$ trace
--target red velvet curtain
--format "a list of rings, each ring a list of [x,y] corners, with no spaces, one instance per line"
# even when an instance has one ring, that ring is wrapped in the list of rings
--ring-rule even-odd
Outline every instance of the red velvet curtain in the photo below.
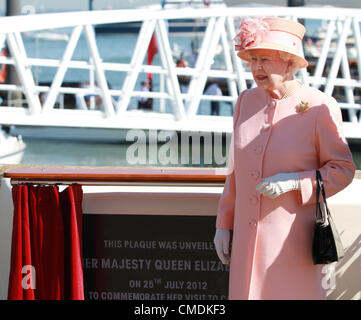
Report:
[[[82,259],[82,199],[83,195],[81,186],[76,184],[69,186],[60,193],[58,186],[37,186],[26,184],[12,187],[14,209],[10,274],[9,278],[8,299],[25,300],[54,300],[63,299],[80,300],[84,299]]]

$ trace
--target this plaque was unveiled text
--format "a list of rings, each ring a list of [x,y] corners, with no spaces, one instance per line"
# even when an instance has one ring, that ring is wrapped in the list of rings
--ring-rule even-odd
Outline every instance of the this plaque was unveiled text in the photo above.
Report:
[[[206,300],[227,299],[228,287],[228,275],[229,267],[219,261],[214,248],[213,239],[215,228],[215,217],[185,216],[128,215],[83,214],[83,242],[85,298],[96,300]]]

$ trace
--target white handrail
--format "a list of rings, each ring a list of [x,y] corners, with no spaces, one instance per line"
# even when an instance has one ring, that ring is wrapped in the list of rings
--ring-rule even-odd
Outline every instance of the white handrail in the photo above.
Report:
[[[21,110],[8,106],[0,106],[0,123],[9,124],[40,125],[58,125],[56,117],[51,117],[58,94],[74,94],[80,97],[86,94],[100,95],[102,97],[103,111],[95,113],[87,120],[89,113],[72,113],[72,110],[63,110],[64,122],[69,116],[74,123],[78,117],[83,126],[123,128],[134,125],[127,121],[130,115],[129,104],[132,97],[145,97],[157,99],[166,99],[170,104],[174,122],[165,125],[180,129],[199,130],[199,120],[204,119],[204,127],[210,126],[210,130],[230,132],[232,128],[231,117],[203,117],[198,114],[201,101],[221,101],[234,104],[239,93],[254,84],[251,73],[232,49],[232,40],[237,32],[240,18],[246,16],[284,16],[295,20],[308,19],[319,20],[324,19],[329,25],[319,55],[313,58],[314,70],[302,70],[297,76],[307,83],[333,95],[335,88],[342,87],[344,91],[344,98],[340,103],[341,107],[348,110],[350,121],[359,125],[361,117],[356,112],[360,107],[361,98],[355,96],[355,90],[361,89],[361,38],[360,33],[361,9],[292,7],[242,7],[234,8],[219,7],[202,9],[186,8],[179,10],[168,9],[162,10],[142,9],[60,13],[5,17],[0,18],[0,43],[4,40],[10,49],[11,57],[0,57],[0,64],[14,65],[20,78],[20,84],[0,84],[0,90],[9,92],[21,90],[26,97],[27,105]],[[196,63],[194,67],[181,68],[175,67],[164,19],[170,22],[181,19],[203,19],[207,26]],[[104,62],[97,45],[97,35],[93,29],[96,25],[140,21],[142,26],[138,34],[138,39],[130,63]],[[28,57],[23,42],[22,33],[59,28],[72,28],[73,30],[61,59],[49,59]],[[65,73],[72,68],[86,70],[96,75],[98,87],[92,86],[85,88],[62,86]],[[165,92],[143,92],[135,88],[140,73],[151,73],[163,76]],[[228,87],[229,96],[212,96],[204,95],[205,85],[208,77],[223,79]],[[37,86],[30,67],[51,67],[57,69],[54,78],[49,86]],[[143,63],[153,32],[156,36],[161,65],[148,66]],[[89,51],[89,58],[85,60],[71,60],[82,33],[85,35]],[[105,71],[121,72],[125,74],[125,78],[120,89],[109,89]],[[352,48],[356,53],[356,59],[358,75],[351,74],[350,59],[346,42],[351,33],[354,41]],[[222,46],[225,70],[211,69],[218,45]],[[177,76],[186,76],[190,78],[189,90],[186,94],[180,91]],[[137,125],[145,127],[157,125],[149,122],[149,114],[140,114]],[[40,102],[39,93],[48,93],[45,102]],[[335,38],[337,43],[336,51],[330,55]],[[57,115],[61,114],[61,110],[56,110]],[[325,71],[330,65],[330,70]],[[163,125],[160,121],[159,128]]]
[[[0,18],[0,33],[21,32],[48,29],[72,27],[78,25],[87,25],[129,22],[152,20],[199,18],[221,17],[264,16],[296,16],[300,19],[320,19],[324,17],[328,20],[345,20],[347,17],[356,18],[359,22],[361,18],[361,9],[336,8],[328,7],[273,7],[241,7],[223,8],[189,9],[185,8],[181,10],[168,9],[164,10],[138,9],[111,10],[87,11],[60,13],[53,13],[33,15],[4,17]]]

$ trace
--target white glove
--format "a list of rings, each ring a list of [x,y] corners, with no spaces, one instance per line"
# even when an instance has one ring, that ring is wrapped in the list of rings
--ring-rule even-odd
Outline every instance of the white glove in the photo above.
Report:
[[[214,239],[214,242],[217,254],[219,258],[223,264],[228,264],[230,259],[229,252],[230,235],[230,231],[225,229],[218,229],[217,227],[216,232]]]
[[[266,178],[262,179],[262,181],[256,188],[262,195],[267,196],[273,199],[279,196],[284,193],[294,190],[300,189],[300,182],[298,173],[280,173],[273,176]]]

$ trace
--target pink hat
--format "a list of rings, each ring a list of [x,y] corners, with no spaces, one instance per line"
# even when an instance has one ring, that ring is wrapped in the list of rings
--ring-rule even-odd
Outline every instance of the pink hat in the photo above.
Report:
[[[302,52],[302,40],[306,30],[304,26],[298,22],[276,17],[271,17],[265,18],[256,17],[252,18],[247,18],[242,21],[239,34],[234,39],[235,43],[235,50],[238,51],[238,57],[247,61],[251,61],[250,54],[251,51],[257,49],[268,49],[286,52],[294,56],[297,61],[300,68],[307,67],[308,63],[304,58]]]

